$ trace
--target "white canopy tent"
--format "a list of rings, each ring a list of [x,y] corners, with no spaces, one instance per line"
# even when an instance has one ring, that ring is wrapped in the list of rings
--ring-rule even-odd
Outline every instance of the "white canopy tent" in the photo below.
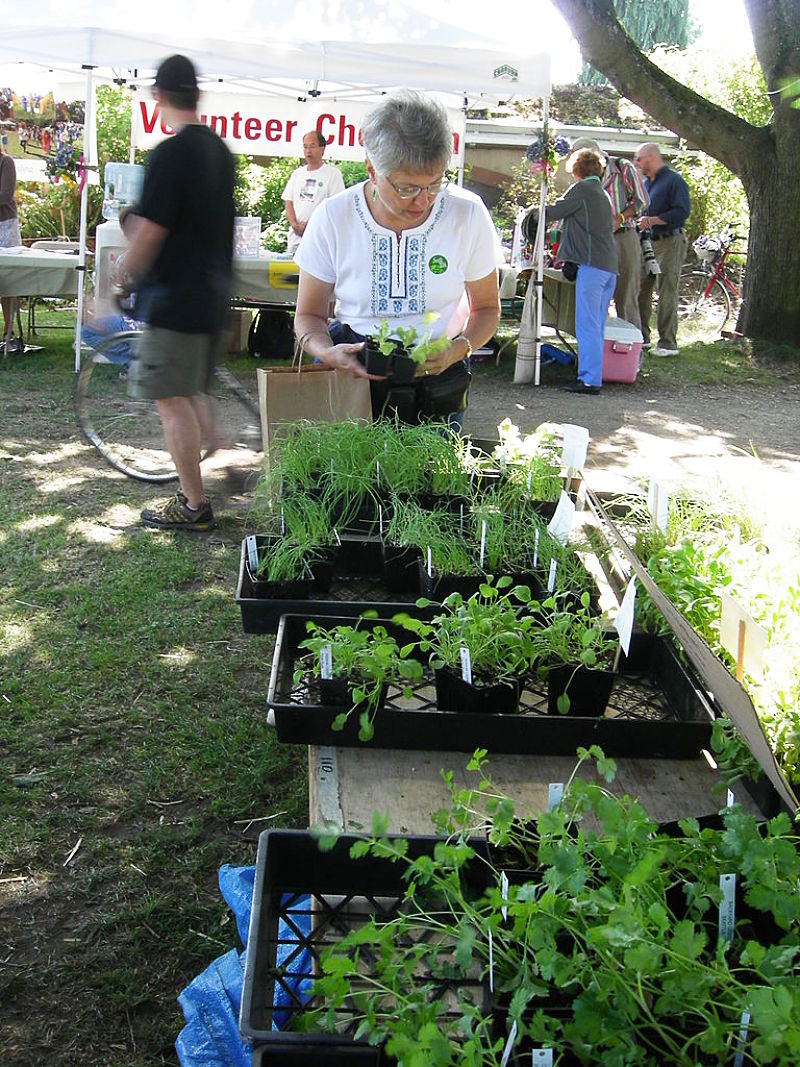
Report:
[[[113,78],[147,83],[162,57],[178,50],[192,57],[201,77],[201,85],[218,88],[222,85],[280,95],[311,92],[315,95],[379,94],[400,86],[455,95],[464,106],[518,96],[544,99],[544,114],[548,112],[550,90],[550,55],[516,52],[400,41],[361,43],[355,39],[287,42],[262,41],[250,31],[242,42],[215,38],[178,38],[168,34],[125,32],[99,27],[53,27],[6,28],[0,40],[0,64],[18,63],[46,68],[63,76],[84,72],[87,131],[93,131],[95,120],[93,105],[95,80]],[[538,380],[539,346],[537,342],[535,361],[518,362],[514,379],[520,382]],[[82,190],[79,271],[85,270],[87,189]],[[83,288],[79,286],[75,352],[79,368]],[[96,169],[95,138],[85,137],[86,170]]]

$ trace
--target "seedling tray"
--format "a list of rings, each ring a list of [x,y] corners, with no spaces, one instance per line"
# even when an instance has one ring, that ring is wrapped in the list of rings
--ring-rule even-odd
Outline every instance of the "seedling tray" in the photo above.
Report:
[[[421,682],[413,684],[410,697],[404,697],[399,686],[389,685],[385,707],[375,716],[372,745],[379,748],[469,752],[482,747],[491,752],[537,755],[574,755],[577,747],[598,744],[609,756],[684,759],[698,757],[700,750],[709,746],[714,710],[697,682],[678,659],[671,645],[663,640],[638,670],[635,663],[616,677],[606,714],[599,718],[547,715],[547,684],[531,675],[524,679],[518,714],[494,714],[441,711],[437,708],[433,673],[426,665]],[[317,684],[305,678],[295,685],[293,679],[300,643],[307,635],[305,624],[308,614],[286,614],[279,622],[267,697],[268,708],[273,711],[278,739],[283,742],[350,747],[359,747],[357,715],[351,715],[342,731],[332,731],[331,726],[336,711],[320,702]],[[324,621],[330,625],[353,620],[328,616]]]
[[[406,865],[373,856],[351,859],[349,850],[356,837],[342,835],[330,851],[320,852],[316,840],[306,831],[276,830],[263,832],[259,840],[239,1022],[242,1037],[258,1046],[260,1064],[288,1065],[337,1063],[363,1067],[376,1067],[382,1062],[380,1050],[353,1039],[357,1023],[355,1006],[347,1000],[336,1013],[336,1033],[316,1034],[273,1029],[273,1022],[288,1026],[291,1019],[320,1005],[318,999],[298,995],[299,981],[310,992],[310,982],[320,971],[320,955],[352,929],[361,927],[372,916],[389,921],[402,910],[407,883],[401,878]],[[458,992],[483,1007],[489,997],[479,974],[465,979],[439,979],[431,995],[440,1000]],[[437,837],[408,837],[408,856],[432,855]],[[486,866],[477,862],[465,868],[465,876],[477,893],[485,890]],[[366,984],[369,978],[369,952],[361,951]],[[478,849],[486,847],[480,839],[475,844]]]

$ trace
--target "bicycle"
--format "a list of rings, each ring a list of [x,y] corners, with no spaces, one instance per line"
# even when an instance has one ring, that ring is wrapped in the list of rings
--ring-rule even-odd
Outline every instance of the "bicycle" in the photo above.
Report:
[[[715,238],[703,234],[694,241],[692,247],[699,260],[699,266],[692,264],[682,272],[679,287],[678,317],[680,321],[700,332],[721,333],[733,310],[737,310],[742,297],[740,289],[734,282],[726,263],[733,250],[733,242],[744,239],[733,233],[730,226]]]
[[[75,383],[75,409],[82,434],[115,469],[136,480],[152,483],[166,483],[177,480],[177,473],[164,443],[162,426],[154,401],[131,399],[127,393],[127,378],[131,363],[136,357],[136,340],[140,335],[140,331],[130,330],[111,334],[87,353],[88,358],[82,364]],[[215,367],[215,387],[213,398],[220,437],[231,444],[227,446],[261,450],[260,413],[257,405],[235,376],[223,366]]]

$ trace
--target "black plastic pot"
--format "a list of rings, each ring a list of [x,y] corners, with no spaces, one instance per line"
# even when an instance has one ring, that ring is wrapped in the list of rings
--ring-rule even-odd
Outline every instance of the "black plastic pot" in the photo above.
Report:
[[[438,709],[460,712],[488,714],[512,714],[518,711],[521,686],[520,681],[477,684],[464,681],[458,672],[448,668],[441,668],[435,672],[436,694]]]
[[[458,592],[466,599],[475,594],[486,579],[486,575],[482,573],[466,575],[440,574],[428,575],[426,560],[422,558],[418,562],[420,589],[421,594],[434,600],[442,600],[454,592]]]
[[[548,715],[560,715],[557,704],[559,697],[566,692],[570,700],[570,707],[566,714],[583,717],[602,717],[609,700],[614,681],[614,675],[611,671],[591,669],[580,665],[571,664],[552,668],[547,674],[548,698]]]
[[[417,365],[409,358],[403,345],[397,342],[391,352],[386,355],[379,350],[377,343],[373,338],[368,336],[365,340],[364,348],[358,353],[357,357],[364,366],[368,373],[391,378],[394,384],[407,384],[413,381],[416,373]]]
[[[271,580],[267,577],[260,576],[251,569],[249,556],[245,555],[245,564],[254,596],[265,599],[307,599],[316,589],[315,577],[309,566],[305,564],[303,575],[293,579]],[[257,541],[259,560],[268,554],[271,544],[276,544],[282,539],[278,536],[266,535],[257,537]]]
[[[422,550],[417,545],[398,545],[383,542],[383,580],[388,589],[394,592],[407,591],[415,595],[419,594],[419,562],[422,557]]]
[[[320,697],[323,705],[349,710],[353,709],[354,714],[363,709],[365,701],[361,701],[354,705],[353,698],[353,690],[359,683],[357,679],[347,676],[342,676],[329,679],[318,679]],[[385,703],[388,685],[384,684],[381,689],[375,713],[381,710]]]

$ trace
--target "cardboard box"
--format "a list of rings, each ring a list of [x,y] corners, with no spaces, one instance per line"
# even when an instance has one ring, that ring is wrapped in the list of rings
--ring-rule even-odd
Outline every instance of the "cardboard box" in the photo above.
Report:
[[[641,332],[632,324],[619,318],[609,317],[606,321],[604,332],[604,342],[602,368],[602,382],[635,382],[638,371],[643,339]]]

